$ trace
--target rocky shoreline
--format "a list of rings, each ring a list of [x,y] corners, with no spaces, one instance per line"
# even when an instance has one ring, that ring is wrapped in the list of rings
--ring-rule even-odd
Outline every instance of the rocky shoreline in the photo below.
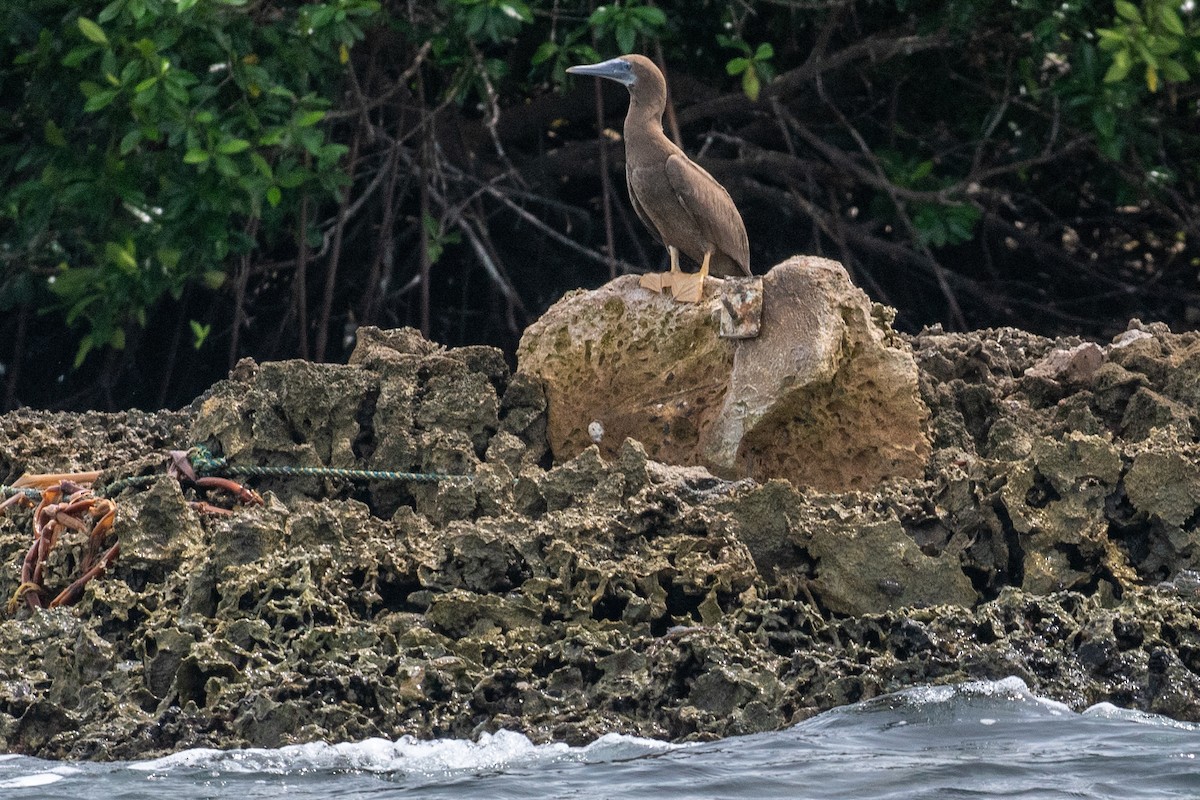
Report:
[[[1019,675],[1034,692],[1080,708],[1102,700],[1196,722],[1200,714],[1200,337],[1136,322],[1107,346],[1045,338],[1009,329],[952,334],[929,330],[907,340],[917,365],[932,451],[923,474],[849,492],[815,491],[781,481],[721,480],[702,468],[660,465],[631,439],[605,459],[595,447],[550,467],[545,397],[537,380],[510,372],[499,351],[478,347],[445,350],[408,331],[363,331],[350,365],[246,362],[182,412],[73,415],[22,410],[0,417],[0,483],[24,473],[103,469],[101,483],[136,474],[163,477],[115,496],[121,558],[72,607],[10,615],[0,625],[0,748],[54,758],[132,759],[200,746],[229,748],[383,736],[466,737],[505,727],[539,741],[584,742],[611,731],[675,740],[700,740],[781,728],[826,709],[917,684]],[[205,499],[234,508],[229,516],[200,514],[187,503],[200,495],[165,475],[165,451],[201,443],[239,463],[473,474],[472,482],[395,483],[304,477],[253,480],[266,504],[241,507],[211,492]],[[0,592],[13,595],[31,535],[30,511],[10,509],[0,520]],[[47,564],[47,586],[67,583],[84,545],[65,536]]]

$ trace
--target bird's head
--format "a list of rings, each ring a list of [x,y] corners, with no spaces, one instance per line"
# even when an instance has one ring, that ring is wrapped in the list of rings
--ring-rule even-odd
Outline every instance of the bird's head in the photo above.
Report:
[[[596,64],[575,66],[567,68],[568,73],[607,78],[621,83],[628,87],[632,87],[640,82],[645,83],[657,78],[661,81],[661,73],[651,60],[641,55],[631,54],[610,59]]]

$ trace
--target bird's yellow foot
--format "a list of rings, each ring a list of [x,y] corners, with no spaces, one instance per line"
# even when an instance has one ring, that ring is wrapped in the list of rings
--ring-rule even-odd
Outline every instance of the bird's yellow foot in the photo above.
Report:
[[[680,273],[673,282],[671,288],[673,298],[679,302],[700,303],[703,297],[705,275],[701,273]]]
[[[640,286],[655,292],[661,293],[672,288],[679,273],[675,272],[667,272],[663,273],[647,273],[640,276],[639,283]]]

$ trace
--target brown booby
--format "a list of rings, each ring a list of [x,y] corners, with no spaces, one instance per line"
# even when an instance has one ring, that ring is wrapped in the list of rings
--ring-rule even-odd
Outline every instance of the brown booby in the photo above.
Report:
[[[630,103],[624,125],[627,185],[636,216],[667,246],[671,262],[671,272],[642,276],[641,285],[659,291],[670,289],[674,298],[684,302],[699,302],[702,296],[704,279],[710,272],[717,276],[750,275],[748,239],[742,219],[728,192],[704,169],[692,161],[664,133],[661,121],[666,105],[666,81],[655,63],[642,55],[626,55],[595,64],[570,67],[566,72],[612,79],[625,85],[630,93]],[[677,259],[680,251],[702,266],[698,273],[682,273]]]

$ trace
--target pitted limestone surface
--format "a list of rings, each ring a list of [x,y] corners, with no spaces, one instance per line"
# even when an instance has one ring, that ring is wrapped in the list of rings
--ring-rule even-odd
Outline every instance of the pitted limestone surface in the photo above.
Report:
[[[113,475],[164,469],[165,451],[203,440],[242,460],[413,470],[462,466],[476,475],[471,484],[403,487],[324,481],[263,481],[267,504],[224,517],[199,515],[186,504],[192,493],[167,477],[116,498],[122,555],[110,573],[90,583],[77,606],[0,620],[0,748],[55,757],[138,758],[194,746],[231,747],[407,735],[464,737],[500,727],[523,731],[536,740],[582,742],[611,731],[687,741],[778,728],[828,708],[920,683],[1020,675],[1035,692],[1081,707],[1101,700],[1200,721],[1200,651],[1196,385],[1200,385],[1200,337],[1136,324],[1102,350],[1102,363],[1072,367],[1077,340],[1054,341],[1009,330],[954,334],[927,331],[911,341],[934,447],[926,470],[851,492],[816,491],[781,480],[723,482],[701,467],[665,466],[631,440],[606,454],[594,447],[547,469],[545,400],[536,382],[508,373],[496,351],[440,349],[408,331],[364,331],[352,366],[244,364],[187,410],[160,414],[68,415],[24,411],[6,415],[0,428],[0,481],[26,470],[105,469]],[[29,511],[11,511],[0,519],[0,560],[15,566],[30,544]],[[0,593],[16,589],[16,568],[0,571]]]

